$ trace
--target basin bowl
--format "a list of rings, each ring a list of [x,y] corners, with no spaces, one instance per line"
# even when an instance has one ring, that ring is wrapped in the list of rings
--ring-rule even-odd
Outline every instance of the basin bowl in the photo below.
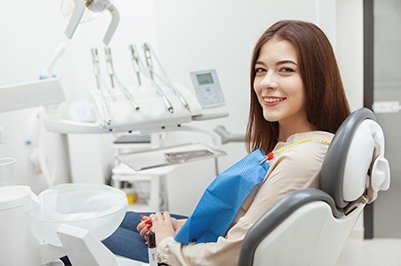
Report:
[[[31,230],[40,240],[55,246],[62,246],[57,234],[57,229],[61,224],[65,224],[85,229],[89,231],[95,238],[102,240],[111,235],[121,223],[126,211],[127,205],[127,199],[125,193],[120,190],[106,185],[96,184],[61,184],[46,190],[38,195],[39,204],[26,212],[28,223]]]

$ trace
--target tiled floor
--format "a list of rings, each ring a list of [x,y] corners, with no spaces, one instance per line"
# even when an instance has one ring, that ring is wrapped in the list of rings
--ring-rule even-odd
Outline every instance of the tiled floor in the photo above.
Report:
[[[344,248],[341,256],[338,262],[337,266],[401,266],[401,239],[382,239],[364,240],[350,239],[346,244]]]

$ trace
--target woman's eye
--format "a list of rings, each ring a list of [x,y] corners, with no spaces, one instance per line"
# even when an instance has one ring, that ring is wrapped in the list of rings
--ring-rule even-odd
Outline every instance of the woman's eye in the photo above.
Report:
[[[255,71],[255,73],[261,73],[265,71],[265,69],[263,68],[256,68]]]
[[[295,72],[292,68],[286,67],[284,67],[280,69],[280,72],[286,73],[290,73]]]

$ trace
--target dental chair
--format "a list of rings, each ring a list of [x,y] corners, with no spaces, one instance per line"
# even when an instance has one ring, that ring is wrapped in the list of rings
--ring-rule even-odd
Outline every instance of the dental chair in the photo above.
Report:
[[[388,162],[384,157],[384,136],[381,128],[375,119],[374,113],[365,107],[354,112],[345,120],[336,133],[329,147],[322,166],[321,175],[321,189],[305,189],[292,193],[278,202],[257,221],[246,235],[241,249],[239,261],[239,266],[258,265],[283,265],[287,266],[296,265],[335,265],[347,240],[365,205],[375,200],[379,190],[388,190],[390,182],[390,174]]]

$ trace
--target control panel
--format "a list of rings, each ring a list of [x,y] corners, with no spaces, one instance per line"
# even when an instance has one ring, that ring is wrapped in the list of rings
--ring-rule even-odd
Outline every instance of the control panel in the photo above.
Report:
[[[225,104],[225,100],[217,75],[216,70],[212,69],[210,70],[198,71],[190,73],[191,77],[195,90],[196,96],[198,100],[203,108],[211,108],[221,106]]]

